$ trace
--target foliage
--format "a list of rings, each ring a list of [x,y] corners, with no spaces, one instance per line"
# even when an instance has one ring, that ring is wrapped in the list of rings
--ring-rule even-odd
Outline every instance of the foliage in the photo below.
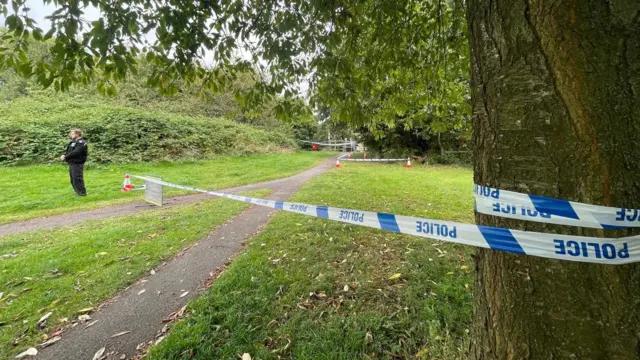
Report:
[[[408,129],[415,128],[433,135],[460,130],[468,126],[469,116],[468,73],[468,48],[465,35],[464,8],[457,2],[410,1],[388,2],[365,1],[353,13],[346,31],[342,35],[338,44],[327,48],[327,55],[321,60],[327,63],[326,67],[337,67],[338,71],[325,73],[319,72],[316,77],[316,100],[331,108],[331,119],[366,126],[374,136],[382,136],[398,125]]]
[[[444,243],[287,213],[279,213],[249,245],[204,295],[189,305],[186,313],[193,313],[173,329],[167,338],[151,351],[149,359],[232,359],[245,352],[257,359],[466,359],[471,313],[472,267],[471,248],[451,243]],[[409,171],[402,166],[346,163],[341,169],[314,179],[295,195],[295,201],[468,222],[473,220],[472,195],[468,190],[472,180],[471,170],[458,168],[417,166]],[[377,196],[361,196],[364,187]]]
[[[114,96],[104,97],[98,93],[95,80],[84,86],[71,87],[64,93],[75,100],[80,99],[108,104],[146,109],[152,111],[158,110],[180,115],[214,117],[225,117],[237,122],[245,123],[257,126],[273,128],[277,127],[285,129],[287,125],[276,119],[273,108],[275,103],[266,104],[260,108],[246,109],[241,108],[233,94],[234,90],[250,88],[255,82],[254,78],[256,74],[249,72],[237,74],[235,80],[219,93],[215,93],[203,87],[201,82],[189,83],[178,80],[174,82],[178,90],[174,95],[170,96],[161,95],[154,89],[147,85],[145,78],[152,70],[152,65],[143,58],[137,58],[138,76],[130,74],[120,82],[114,84],[116,92]],[[59,98],[65,97],[51,88],[42,89],[33,78],[25,79],[19,76],[13,70],[9,69],[0,73],[0,100],[9,101],[17,98],[34,96],[40,98],[52,97]],[[33,61],[42,58],[49,50],[51,46],[50,41],[45,43],[37,43],[28,48],[27,57]]]
[[[27,15],[25,0],[11,0],[0,8],[5,15],[8,31],[3,38],[4,46],[0,51],[0,69],[12,69],[23,77],[32,77],[41,85],[67,91],[73,83],[88,84],[95,80],[97,88],[102,94],[116,94],[114,82],[139,73],[138,59],[143,56],[152,67],[145,76],[148,85],[158,88],[164,94],[178,93],[177,81],[202,84],[202,88],[221,93],[238,75],[253,68],[258,75],[254,86],[232,91],[243,107],[272,102],[277,94],[284,97],[274,105],[274,113],[281,118],[294,119],[308,111],[295,88],[299,82],[310,79],[317,103],[329,104],[338,119],[357,124],[395,123],[395,117],[407,118],[407,125],[417,121],[430,121],[435,132],[443,132],[460,122],[460,114],[468,113],[465,99],[468,50],[464,39],[465,27],[462,1],[378,0],[329,2],[325,1],[229,0],[214,3],[206,2],[157,1],[135,0],[117,4],[104,0],[55,0],[58,9],[50,16],[51,28],[45,34]],[[51,40],[49,56],[32,61],[25,55],[31,44]],[[98,7],[104,17],[87,25],[82,21],[83,11],[89,4]],[[237,55],[239,51],[250,51],[252,59],[242,60]],[[214,67],[204,67],[202,59],[212,55]]]
[[[85,132],[89,144],[91,161],[99,163],[186,159],[184,158],[201,159],[217,155],[242,155],[295,149],[296,145],[288,132],[263,130],[227,120],[180,116],[156,111],[152,112],[122,107],[118,107],[61,96],[57,101],[47,98],[38,101],[31,98],[20,98],[4,105],[0,118],[0,164],[11,164],[55,161],[65,149],[69,129],[79,127]]]
[[[449,165],[466,165],[464,166],[472,165],[472,151],[462,151],[460,152],[445,152],[441,154],[433,156],[434,161],[438,164]]]
[[[69,183],[69,175],[64,166],[41,165],[16,167],[0,167],[0,183],[4,188],[0,205],[0,223],[4,223],[80,210],[86,210],[141,200],[143,192],[124,193],[120,191],[125,173],[140,174],[152,174],[161,176],[168,181],[206,189],[221,189],[286,177],[310,168],[327,159],[330,154],[326,153],[299,152],[293,153],[238,157],[218,157],[212,160],[98,165],[88,165],[85,171],[85,178],[88,196],[81,198],[75,197]],[[169,197],[185,193],[183,190],[165,189],[165,195]],[[133,184],[141,184],[138,180],[133,179]]]
[[[401,156],[416,155],[421,156],[428,154],[440,153],[449,150],[463,150],[468,149],[470,142],[470,137],[471,133],[470,124],[465,121],[463,127],[457,130],[452,130],[442,133],[434,134],[431,130],[428,125],[414,125],[410,127],[404,125],[404,120],[399,120],[396,127],[391,127],[381,124],[377,127],[382,131],[376,134],[366,127],[361,127],[359,130],[363,142],[367,150],[382,156]]]
[[[143,275],[194,242],[199,240],[213,228],[246,209],[248,204],[225,199],[213,199],[179,207],[154,210],[124,217],[90,222],[82,224],[4,237],[0,238],[0,254],[17,254],[2,260],[3,270],[0,274],[4,295],[0,304],[0,318],[3,326],[0,330],[0,358],[11,359],[26,348],[42,342],[42,337],[62,325],[67,326],[78,318],[78,310],[97,306],[134,282]],[[38,319],[48,312],[54,312],[43,327],[36,326]],[[247,195],[261,197],[270,191],[261,190]]]

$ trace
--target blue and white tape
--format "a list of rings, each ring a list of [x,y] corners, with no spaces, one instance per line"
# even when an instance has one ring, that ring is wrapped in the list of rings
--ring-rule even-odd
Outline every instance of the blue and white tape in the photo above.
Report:
[[[345,161],[362,162],[397,162],[408,161],[408,159],[407,158],[401,159],[358,159],[346,158],[342,158],[340,159]]]
[[[575,226],[604,229],[618,229],[640,227],[640,209],[617,208],[586,204],[564,200],[503,190],[474,184],[475,204],[475,210],[480,213],[508,218],[554,224]]]
[[[351,142],[335,143],[329,143],[317,142],[301,140],[297,140],[300,142],[314,144],[324,146],[354,146],[355,144],[355,142]]]
[[[261,199],[228,194],[200,189],[166,182],[135,175],[133,177],[180,189],[199,192],[290,212],[357,225],[443,241],[509,252],[570,261],[607,264],[622,264],[640,261],[640,236],[620,238],[597,238],[523,231],[414,217],[358,210]]]
[[[348,154],[342,154],[336,159],[345,161],[362,162],[391,162],[408,161],[408,158],[394,159],[359,159],[347,158]]]

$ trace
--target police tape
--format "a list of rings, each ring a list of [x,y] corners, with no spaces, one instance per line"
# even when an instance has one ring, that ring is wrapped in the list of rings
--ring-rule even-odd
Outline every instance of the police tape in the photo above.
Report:
[[[199,189],[135,175],[130,176],[174,188],[193,191],[300,214],[315,217],[420,237],[520,254],[571,261],[606,264],[622,264],[640,261],[640,236],[617,238],[601,238],[532,232],[485,226],[374,212],[290,202],[259,199]]]
[[[352,146],[356,143],[355,142],[351,142],[335,143],[326,143],[309,141],[301,140],[297,140],[300,142],[313,144],[325,146]]]
[[[409,158],[397,159],[360,159],[346,158],[346,159],[341,157],[340,160],[348,161],[361,162],[394,162],[407,161],[408,159]]]
[[[474,184],[475,204],[475,210],[480,213],[508,218],[554,224],[575,226],[604,229],[619,229],[640,227],[640,209],[618,208],[587,204],[552,198],[509,191]]]

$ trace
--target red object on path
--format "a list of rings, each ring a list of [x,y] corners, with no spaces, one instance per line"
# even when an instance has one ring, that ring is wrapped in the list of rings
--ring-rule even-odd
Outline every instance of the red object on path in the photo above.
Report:
[[[340,168],[340,163],[338,158],[336,161],[336,168]]]
[[[406,167],[408,168],[411,168],[411,162],[409,157],[408,159]]]
[[[318,151],[318,145],[317,144],[313,144],[312,149],[313,147],[313,151]]]
[[[131,183],[129,174],[126,174],[125,176],[124,183],[122,189],[122,191],[127,192],[132,190],[132,185]]]

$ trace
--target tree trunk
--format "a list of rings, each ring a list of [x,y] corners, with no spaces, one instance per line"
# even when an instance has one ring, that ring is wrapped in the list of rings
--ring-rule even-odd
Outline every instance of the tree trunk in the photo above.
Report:
[[[474,159],[474,179],[476,183],[511,190],[594,204],[640,209],[640,3],[636,0],[509,0],[505,1],[469,0],[467,12],[471,53]],[[474,359],[637,359],[640,355],[640,265],[615,266],[575,263],[480,249],[477,254],[471,353]],[[629,236],[629,231],[608,232],[524,222],[476,214],[477,223],[509,228],[590,236]]]

